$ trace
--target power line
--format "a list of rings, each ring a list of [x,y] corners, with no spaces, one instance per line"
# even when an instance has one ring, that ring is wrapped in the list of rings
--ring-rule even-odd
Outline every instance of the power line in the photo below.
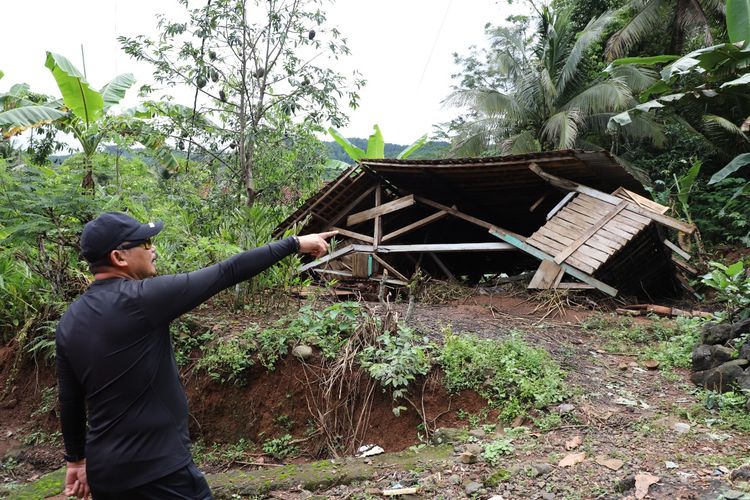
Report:
[[[453,2],[453,0],[449,0],[447,5],[438,30],[435,36],[430,52],[426,61],[421,75],[417,86],[415,89],[415,94],[421,86],[423,80],[432,57],[438,41],[441,35],[448,13]]]

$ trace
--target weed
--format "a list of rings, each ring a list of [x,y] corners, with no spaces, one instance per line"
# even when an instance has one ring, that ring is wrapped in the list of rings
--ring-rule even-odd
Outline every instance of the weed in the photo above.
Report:
[[[57,385],[52,386],[42,390],[40,404],[31,415],[33,417],[45,415],[53,411],[57,408],[58,398]]]
[[[248,442],[243,438],[235,443],[226,444],[212,443],[211,447],[202,441],[197,441],[193,443],[191,452],[197,464],[230,464],[245,460],[255,447],[252,442]]]
[[[559,413],[548,413],[532,419],[534,425],[538,427],[542,431],[546,432],[556,428],[560,426],[562,422],[562,418]]]
[[[668,340],[663,340],[653,347],[647,347],[643,352],[642,358],[647,359],[653,359],[658,360],[661,370],[670,370],[674,368],[689,368],[691,365],[692,355],[692,351],[697,343],[700,336],[700,327],[702,320],[695,318],[686,318],[680,317],[673,322],[671,330],[665,330],[664,335],[669,335]],[[663,375],[667,376],[665,371]]]
[[[511,455],[515,449],[510,438],[504,438],[502,439],[495,440],[484,445],[482,455],[487,462],[493,466],[497,466],[500,462],[500,458],[504,456]]]
[[[34,431],[22,437],[22,443],[27,446],[33,446],[43,444],[53,443],[57,443],[61,442],[62,436],[61,431],[56,431],[52,433],[48,433],[40,430],[38,431]]]
[[[16,469],[21,465],[16,458],[12,457],[8,457],[1,461],[0,462],[0,473],[9,475],[13,476]]]
[[[254,346],[244,334],[240,336],[221,338],[203,347],[203,354],[196,364],[196,368],[205,370],[211,378],[222,383],[230,382],[241,385],[245,382],[242,376],[245,370],[254,364],[251,355],[254,350]]]
[[[666,341],[674,337],[685,333],[676,322],[654,316],[649,316],[650,321],[646,323],[637,323],[630,318],[609,314],[611,315],[594,315],[579,324],[582,329],[596,331],[606,339],[603,345],[604,349],[613,352],[624,352],[628,353],[642,351],[638,346],[656,341]]]
[[[702,282],[717,291],[717,298],[721,301],[726,303],[726,313],[729,320],[737,316],[741,319],[747,318],[750,314],[750,277],[747,273],[743,261],[739,260],[733,264],[726,266],[718,262],[712,261],[708,264],[712,268],[711,272],[703,276]]]
[[[286,434],[278,438],[265,441],[263,445],[263,451],[278,460],[282,460],[287,457],[298,453],[298,447],[292,443],[293,438],[290,434]]]
[[[371,377],[379,381],[382,386],[392,388],[394,398],[398,398],[405,393],[408,386],[417,376],[427,374],[431,366],[430,351],[434,348],[427,337],[420,337],[413,329],[401,324],[397,324],[395,332],[385,331],[376,340],[377,344],[365,347],[360,354],[359,359],[361,366],[367,370]]]
[[[275,417],[273,421],[275,425],[281,428],[286,431],[291,430],[295,425],[295,421],[287,415],[283,414]]]
[[[509,480],[513,476],[507,469],[501,468],[493,473],[489,476],[483,481],[484,486],[488,488],[496,488],[500,484]]]
[[[564,374],[557,363],[544,350],[530,347],[514,334],[509,340],[501,341],[480,339],[471,335],[453,335],[449,331],[439,359],[445,374],[444,380],[448,390],[452,392],[471,388],[487,399],[491,406],[503,408],[500,415],[503,420],[510,420],[525,413],[532,408],[541,408],[562,400],[568,394],[563,380]]]
[[[214,335],[211,330],[207,330],[196,336],[191,329],[190,318],[180,318],[169,325],[172,338],[175,357],[178,366],[186,366],[193,360],[192,356],[194,351],[203,348],[214,339]]]

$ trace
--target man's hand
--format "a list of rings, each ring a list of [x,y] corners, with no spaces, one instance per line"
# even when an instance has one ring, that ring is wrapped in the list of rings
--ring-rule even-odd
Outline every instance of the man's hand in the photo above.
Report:
[[[317,259],[325,255],[328,251],[328,244],[325,240],[339,233],[336,231],[329,231],[321,233],[306,235],[298,237],[299,245],[299,252],[305,254],[309,254]]]
[[[73,496],[80,498],[86,499],[90,496],[90,491],[87,480],[86,471],[86,462],[84,458],[83,460],[76,462],[67,462],[67,469],[66,473],[64,494],[67,496]]]

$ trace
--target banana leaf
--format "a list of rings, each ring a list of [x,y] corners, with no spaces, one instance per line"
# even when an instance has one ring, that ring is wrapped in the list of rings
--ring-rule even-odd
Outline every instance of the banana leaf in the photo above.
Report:
[[[22,132],[27,129],[37,127],[54,121],[64,117],[66,113],[44,105],[38,105],[34,106],[25,106],[2,112],[0,112],[0,128],[6,137],[12,136]]]
[[[708,183],[709,185],[717,183],[735,172],[750,162],[750,153],[744,153],[737,156],[728,164],[712,176]]]
[[[361,159],[366,156],[365,151],[355,146],[349,141],[339,132],[335,129],[331,127],[328,130],[329,133],[334,139],[355,162],[357,162]]]
[[[110,107],[118,104],[124,97],[126,92],[135,82],[135,77],[129,73],[119,75],[101,89],[101,94],[104,101],[104,111],[106,112]]]
[[[45,65],[52,73],[62,94],[65,105],[70,108],[74,115],[84,122],[87,128],[91,123],[98,121],[102,117],[104,109],[104,101],[101,93],[91,88],[82,75],[67,58],[58,54],[47,52],[47,57]]]
[[[419,139],[403,150],[397,155],[397,159],[405,159],[407,158],[416,151],[422,147],[423,147],[427,140],[428,136],[429,135],[425,134],[419,138]]]
[[[732,43],[745,42],[746,47],[750,41],[750,0],[727,0],[726,7],[726,16],[727,32]]]
[[[367,158],[384,158],[384,141],[383,136],[377,124],[374,124],[374,132],[370,135],[368,139],[367,150],[365,154]]]

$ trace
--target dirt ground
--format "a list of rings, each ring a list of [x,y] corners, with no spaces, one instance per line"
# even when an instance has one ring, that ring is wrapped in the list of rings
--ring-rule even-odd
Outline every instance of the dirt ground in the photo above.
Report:
[[[522,294],[502,293],[465,296],[447,305],[417,304],[408,322],[438,340],[447,331],[472,332],[482,337],[502,339],[516,333],[533,346],[545,348],[568,374],[567,381],[573,395],[562,405],[549,410],[562,416],[557,426],[545,431],[529,419],[514,424],[526,426],[526,431],[508,431],[496,422],[496,412],[482,412],[483,402],[474,394],[449,395],[438,388],[426,398],[426,411],[438,427],[463,427],[471,433],[453,441],[453,456],[409,469],[373,469],[372,480],[310,491],[296,486],[268,494],[277,498],[378,498],[383,489],[417,486],[419,493],[409,498],[652,498],[677,499],[750,498],[750,471],[741,467],[750,461],[750,435],[691,414],[698,400],[686,370],[672,375],[647,368],[637,352],[618,352],[609,347],[605,332],[581,327],[581,323],[602,313],[569,304],[563,311]],[[271,431],[276,415],[285,414],[295,423],[288,430],[297,437],[304,432],[306,407],[297,360],[287,359],[273,372],[254,371],[245,387],[227,387],[196,375],[185,379],[191,406],[192,432],[206,442],[232,443],[240,439],[258,440]],[[22,366],[17,384],[0,399],[0,480],[6,483],[28,481],[63,465],[55,411],[43,409],[44,389],[54,386],[53,369],[43,364]],[[420,421],[412,411],[396,418],[387,394],[375,399],[367,440],[383,447],[387,453],[421,445],[417,428]],[[482,445],[512,437],[513,451],[492,465],[480,457]],[[255,452],[253,463],[204,464],[208,473],[239,469],[251,471],[269,458]],[[5,348],[0,348],[0,387],[4,387],[12,367],[12,357]],[[215,308],[196,313],[202,323],[219,321]],[[478,456],[476,463],[463,463],[461,453],[468,451]],[[393,304],[404,320],[406,305]],[[242,326],[244,318],[234,318],[234,326]],[[655,483],[642,490],[650,476]]]

